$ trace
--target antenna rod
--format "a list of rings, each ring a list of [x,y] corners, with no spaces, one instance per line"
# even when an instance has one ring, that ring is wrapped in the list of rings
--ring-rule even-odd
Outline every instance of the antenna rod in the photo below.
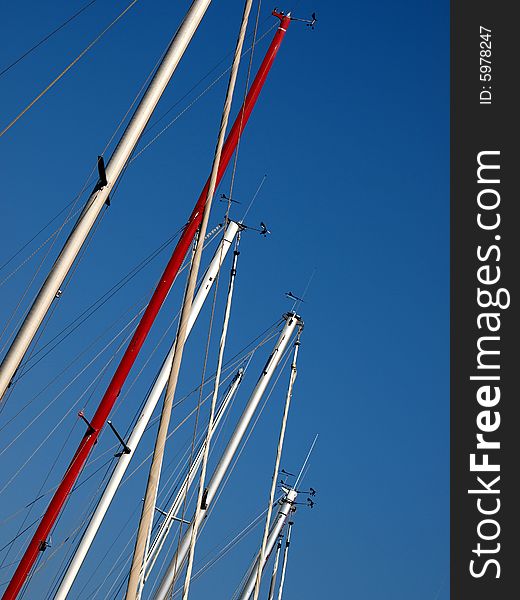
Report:
[[[200,520],[204,520],[208,514],[208,510],[229,468],[266,389],[295,331],[301,328],[303,324],[300,317],[294,313],[285,314],[286,322],[276,344],[263,369],[255,387],[227,445],[219,461],[207,486],[207,493],[205,499],[205,510],[201,513],[197,510]],[[193,519],[184,534],[176,552],[167,568],[156,594],[153,600],[164,600],[169,597],[169,593],[181,571],[189,550],[193,526]]]
[[[169,352],[163,363],[159,373],[128,439],[127,446],[131,449],[129,454],[124,453],[120,456],[87,527],[67,569],[55,596],[53,600],[65,600],[69,592],[90,548],[137,448],[162,394],[166,384],[171,367],[176,340],[174,340]],[[193,303],[188,323],[186,335],[189,335],[214,282],[215,278],[239,228],[238,224],[231,221],[204,275]]]
[[[110,383],[91,422],[92,427],[86,431],[71,462],[21,560],[1,600],[15,600],[38,556],[39,552],[45,549],[48,536],[101,431],[158,313],[161,306],[169,291],[202,219],[203,210],[208,193],[209,184],[208,180],[187,223],[165,270]],[[281,22],[250,89],[243,106],[240,110],[223,148],[217,176],[216,186],[220,182],[233,153],[243,129],[248,120],[275,58],[290,21],[290,17],[276,14]]]
[[[212,0],[194,0],[141,100],[108,163],[105,170],[100,170],[100,179],[91,193],[77,221],[8,350],[0,366],[0,403],[14,376],[60,288],[97,219],[111,192],[141,136],[156,106]]]

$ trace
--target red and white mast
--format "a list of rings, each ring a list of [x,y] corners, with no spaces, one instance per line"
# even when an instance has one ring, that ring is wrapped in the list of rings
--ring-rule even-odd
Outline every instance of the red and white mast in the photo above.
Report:
[[[158,313],[172,285],[201,221],[209,187],[209,180],[205,186],[185,227],[152,297],[101,401],[73,457],[71,462],[22,558],[1,600],[13,600],[17,597],[41,551],[46,548],[48,536],[58,517],[103,427]],[[233,154],[243,129],[248,120],[281,44],[291,20],[290,16],[272,12],[280,20],[280,24],[271,43],[226,141],[223,148],[217,176],[218,186]]]

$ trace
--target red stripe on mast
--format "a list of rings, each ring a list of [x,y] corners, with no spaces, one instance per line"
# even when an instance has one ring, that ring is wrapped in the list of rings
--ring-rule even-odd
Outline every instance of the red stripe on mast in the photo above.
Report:
[[[37,558],[40,551],[44,549],[47,538],[100,433],[160,309],[174,281],[201,221],[209,186],[208,179],[200,196],[137,328],[90,423],[59,486],[56,491],[1,600],[15,600]],[[216,185],[218,186],[234,152],[241,133],[247,122],[268,74],[290,22],[290,17],[274,12],[272,14],[281,19],[281,23],[272,41],[224,145],[219,166]]]

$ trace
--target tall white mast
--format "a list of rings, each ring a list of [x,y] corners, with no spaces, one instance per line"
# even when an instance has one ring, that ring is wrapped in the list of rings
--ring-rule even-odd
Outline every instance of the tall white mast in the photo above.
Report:
[[[285,580],[286,571],[287,565],[288,555],[291,539],[291,535],[293,523],[291,520],[288,524],[288,529],[284,551],[282,569],[279,590],[277,600],[282,600],[282,597]]]
[[[239,33],[230,72],[209,182],[198,233],[198,239],[192,260],[180,315],[176,346],[165,394],[144,498],[125,596],[126,600],[137,600],[141,583],[140,577],[150,539],[153,517],[158,491],[168,429],[175,396],[184,348],[186,325],[193,298],[203,246],[203,241],[208,223],[214,194],[216,187],[231,107],[252,0],[246,0]]]
[[[55,596],[55,600],[64,600],[69,592],[81,566],[120,484],[155,409],[167,382],[172,363],[175,346],[174,341],[151,390],[129,438],[127,444],[130,451],[121,455],[85,532]],[[227,227],[224,236],[216,250],[203,278],[193,302],[187,328],[187,336],[190,332],[207,297],[222,263],[240,227],[236,222],[230,221]]]
[[[303,328],[303,323],[300,317],[294,313],[287,313],[285,325],[252,393],[231,437],[207,486],[204,502],[204,510],[200,516],[201,520],[205,519],[209,507],[216,494],[233,459],[243,437],[266,389],[295,331]],[[161,582],[158,590],[155,596],[156,600],[165,600],[168,596],[170,590],[180,572],[189,549],[193,525],[193,521],[185,532]]]
[[[294,346],[294,351],[289,384],[284,409],[279,437],[274,469],[273,473],[265,527],[258,564],[258,570],[256,576],[256,583],[254,589],[254,600],[258,599],[265,553],[267,552],[268,530],[271,517],[271,513],[277,486],[279,469],[283,447],[288,416],[292,395],[294,383],[296,378],[297,372],[296,366],[297,362],[298,351],[300,343],[299,334]]]
[[[271,526],[265,547],[265,554],[260,551],[252,570],[250,570],[249,576],[240,593],[237,600],[249,600],[253,593],[257,579],[257,572],[264,569],[271,552],[277,540],[288,517],[294,509],[294,505],[297,495],[296,490],[292,489],[287,491],[286,496],[280,502],[280,507],[274,522]]]
[[[213,386],[213,391],[206,439],[201,449],[202,450],[200,463],[201,469],[199,481],[199,487],[198,498],[196,506],[200,506],[203,498],[206,472],[211,447],[211,443],[215,429],[214,421],[217,419],[217,401],[219,390],[228,329],[235,281],[236,277],[238,256],[240,254],[238,250],[240,238],[240,231],[236,239],[232,265],[229,280],[228,290],[220,341],[217,364]],[[189,583],[193,561],[197,531],[196,527],[198,522],[197,518],[193,518],[195,526],[192,533],[192,538],[190,548],[184,594],[186,595],[189,588]]]
[[[279,562],[279,558],[281,550],[282,544],[282,538],[283,537],[279,536],[277,546],[275,557],[275,560],[273,565],[273,569],[270,582],[270,586],[268,596],[268,600],[273,600],[275,591],[277,574]]]
[[[145,582],[157,558],[166,540],[167,536],[181,509],[185,495],[188,491],[194,480],[197,472],[202,462],[206,444],[205,439],[201,445],[185,479],[180,487],[170,508],[165,514],[164,520],[161,524],[157,533],[151,545],[143,566],[143,578]],[[213,430],[215,432],[232,398],[235,394],[243,378],[243,369],[240,369],[233,379],[226,394],[219,407],[216,413],[213,425]]]
[[[94,224],[101,210],[126,164],[168,83],[212,0],[194,0],[170,45],[107,165],[105,173],[100,173],[100,180],[92,192],[80,216],[68,238],[15,337],[0,366],[0,402],[44,318]]]

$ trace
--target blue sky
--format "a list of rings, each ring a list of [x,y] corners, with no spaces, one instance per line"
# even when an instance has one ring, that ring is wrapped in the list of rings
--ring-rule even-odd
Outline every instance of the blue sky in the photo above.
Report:
[[[447,2],[300,2],[281,7],[305,18],[316,10],[319,21],[315,31],[293,22],[241,143],[234,194],[241,203],[234,216],[238,219],[264,176],[268,176],[246,220],[252,227],[265,220],[273,234],[267,240],[250,231],[243,235],[228,354],[232,355],[291,308],[283,292],[302,293],[312,273],[316,271],[301,311],[305,327],[282,467],[297,471],[316,432],[320,434],[305,484],[319,490],[314,510],[298,510],[284,598],[357,598],[365,600],[444,600],[448,599],[449,533],[448,299],[449,9]],[[142,0],[32,109],[0,140],[2,182],[0,259],[8,258],[75,196],[190,3]],[[40,342],[41,346],[184,223],[209,172],[225,90],[224,76],[130,167]],[[21,379],[0,417],[1,450],[49,404],[47,411],[0,457],[3,481],[10,479],[76,401],[109,355],[105,355],[50,406],[51,400],[111,336],[103,338],[8,425],[9,419],[112,322],[150,291],[167,260],[164,252],[87,322]],[[197,547],[200,560],[221,540],[243,528],[266,504],[286,379],[283,375]],[[127,3],[99,0],[80,17],[0,79],[2,126],[17,114]],[[0,497],[1,547],[17,533],[27,511],[4,520],[56,483],[83,431],[75,415],[79,407],[91,415],[115,366],[111,364],[88,403],[86,395]],[[186,99],[176,102],[234,48],[243,3],[213,2],[151,122],[177,104],[161,124],[173,118],[224,69],[224,62]],[[1,69],[83,4],[56,0],[51,7],[32,1],[3,7]],[[147,471],[142,468],[119,494],[78,581],[74,598],[85,598],[108,573],[107,560],[94,570],[126,520],[134,525]],[[52,537],[54,556],[34,577],[25,598],[44,598],[70,547],[64,541],[95,494],[102,472],[84,484],[85,495],[72,497]],[[192,597],[230,598],[262,536],[259,528],[193,586]],[[190,339],[181,376],[180,394],[198,385],[209,316],[207,306]],[[113,416],[117,427],[125,432],[168,346],[165,341]],[[41,251],[0,287],[2,323],[8,319],[43,255]],[[140,370],[179,305],[182,283],[176,284],[129,379]],[[225,428],[228,433],[269,351],[256,355]],[[46,239],[49,229],[0,272],[1,281]],[[171,462],[192,436],[190,425],[174,437],[167,459]],[[269,30],[271,5],[262,2],[260,33]],[[106,431],[93,452],[101,454],[115,442]],[[255,51],[254,69],[267,48],[270,32]],[[34,505],[26,526],[43,511],[47,496]],[[210,226],[222,220],[223,206],[216,203]],[[115,544],[118,555],[129,537],[129,528]],[[15,544],[3,566],[13,563],[20,546]],[[12,567],[0,569],[0,583],[7,580]],[[229,192],[229,172],[218,193]],[[150,435],[143,444],[141,459],[151,447]],[[237,89],[243,94],[244,71]],[[97,597],[109,597],[106,586]],[[218,339],[219,317],[213,338]]]

